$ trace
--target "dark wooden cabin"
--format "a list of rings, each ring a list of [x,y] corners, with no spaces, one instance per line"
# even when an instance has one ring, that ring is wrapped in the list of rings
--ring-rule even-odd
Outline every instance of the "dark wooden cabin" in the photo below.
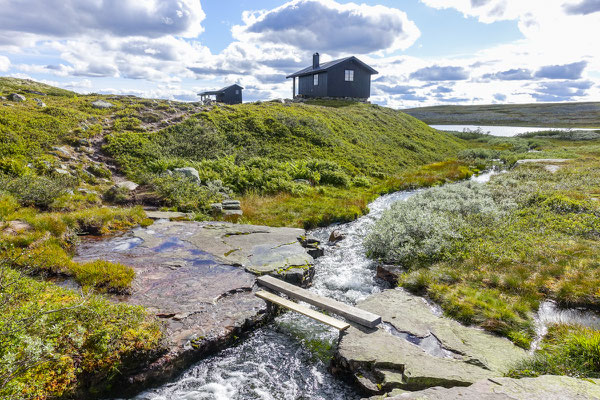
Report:
[[[293,96],[296,97],[296,78],[298,78],[298,88],[297,95],[304,97],[324,97],[355,98],[366,99],[370,97],[371,75],[378,74],[378,72],[357,58],[353,56],[331,61],[321,64],[319,60],[319,53],[313,54],[313,65],[297,72],[286,77],[293,79]]]
[[[242,92],[243,88],[239,85],[235,84],[215,91],[208,91],[200,93],[201,99],[203,101],[211,98],[211,96],[215,96],[216,102],[228,104],[238,104],[242,103]]]

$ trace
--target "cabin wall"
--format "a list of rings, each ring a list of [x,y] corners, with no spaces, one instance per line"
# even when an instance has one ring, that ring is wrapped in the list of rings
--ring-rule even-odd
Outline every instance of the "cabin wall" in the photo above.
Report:
[[[221,103],[230,104],[238,104],[242,103],[242,89],[235,88],[230,88],[226,90],[222,93],[216,95],[216,101]],[[234,93],[237,90],[239,90],[239,94]]]
[[[313,74],[305,76],[298,77],[298,94],[308,97],[327,97],[328,79],[328,72],[322,72],[318,74],[319,76],[319,84],[314,86],[314,79]]]
[[[361,66],[350,59],[349,61],[336,65],[327,71],[329,76],[327,92],[329,97],[342,97],[365,98],[370,98],[371,74]],[[346,69],[354,70],[354,81],[345,81],[345,71]]]

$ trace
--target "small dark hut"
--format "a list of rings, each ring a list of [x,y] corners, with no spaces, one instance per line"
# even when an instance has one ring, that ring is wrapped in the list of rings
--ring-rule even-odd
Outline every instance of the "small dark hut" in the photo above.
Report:
[[[203,101],[212,99],[212,96],[215,96],[215,101],[220,103],[231,104],[238,104],[242,103],[242,92],[243,88],[239,85],[235,84],[215,91],[208,91],[197,94],[201,96],[201,100]]]
[[[322,97],[355,98],[366,99],[370,97],[370,93],[371,75],[378,74],[378,72],[357,58],[353,56],[331,61],[321,64],[319,60],[319,53],[313,54],[313,65],[288,76],[285,78],[292,78],[293,82],[293,94],[294,98],[298,95],[304,97]],[[298,78],[298,90],[296,94],[296,78]]]

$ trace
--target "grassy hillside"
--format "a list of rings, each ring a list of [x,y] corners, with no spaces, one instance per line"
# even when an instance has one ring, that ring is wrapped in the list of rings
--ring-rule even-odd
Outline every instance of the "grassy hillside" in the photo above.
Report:
[[[580,102],[578,103],[544,103],[522,104],[488,105],[456,106],[452,105],[415,108],[403,110],[404,112],[429,124],[460,124],[493,125],[522,126],[600,128],[600,102]]]
[[[0,77],[0,131],[0,379],[0,398],[70,398],[76,393],[102,393],[123,373],[155,357],[161,350],[162,325],[142,308],[113,303],[105,297],[112,293],[128,295],[135,274],[129,266],[103,261],[75,263],[71,256],[81,236],[110,234],[150,223],[141,207],[149,205],[192,212],[196,219],[211,219],[210,203],[229,196],[241,199],[245,222],[308,227],[353,219],[367,211],[368,201],[387,191],[431,185],[468,177],[473,171],[464,163],[448,159],[463,149],[464,140],[433,130],[421,122],[398,111],[370,105],[335,102],[308,104],[255,103],[228,107],[145,99],[128,96],[81,95],[27,80]],[[72,279],[82,285],[85,295],[65,289],[46,280]],[[178,167],[193,167],[199,172],[200,182],[173,171]],[[141,184],[134,190],[114,186],[126,178]],[[19,102],[6,98],[14,92],[27,98]],[[93,107],[97,99],[111,103],[109,108]]]

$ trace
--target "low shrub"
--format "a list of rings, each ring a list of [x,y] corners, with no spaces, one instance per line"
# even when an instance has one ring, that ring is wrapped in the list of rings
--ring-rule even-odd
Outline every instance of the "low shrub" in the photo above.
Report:
[[[68,191],[75,187],[77,183],[75,178],[68,176],[60,176],[52,178],[42,176],[30,175],[25,175],[17,178],[10,178],[6,176],[0,176],[0,183],[5,191],[13,195],[19,202],[21,206],[28,207],[32,206],[42,209],[48,209],[52,202],[61,196],[65,195]]]
[[[90,286],[97,290],[119,293],[125,293],[129,291],[132,282],[135,276],[135,272],[132,268],[119,263],[114,263],[101,260],[98,260],[80,264],[74,263],[70,268],[76,279],[83,287]]]
[[[17,199],[13,196],[9,194],[4,192],[0,192],[0,220],[4,219],[7,216],[11,214],[16,211],[19,206]]]
[[[113,302],[96,295],[83,297],[75,292],[22,275],[0,261],[0,280],[4,287],[0,294],[0,376],[2,380],[0,387],[0,399],[29,399],[74,398],[78,391],[99,394],[109,390],[121,372],[132,369],[146,360],[155,358],[160,350],[162,334],[159,324],[141,308]]]

